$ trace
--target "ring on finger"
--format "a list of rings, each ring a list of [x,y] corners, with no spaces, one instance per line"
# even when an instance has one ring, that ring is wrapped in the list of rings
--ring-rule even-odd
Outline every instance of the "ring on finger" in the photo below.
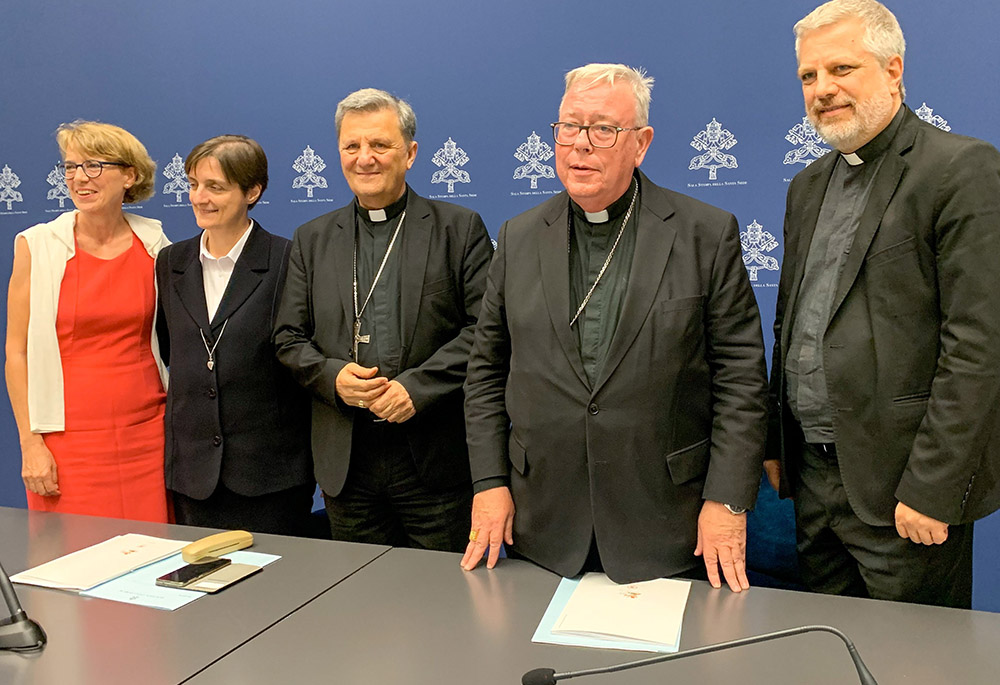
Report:
[[[477,530],[471,530],[469,534],[469,539],[472,543],[477,541],[479,531]]]

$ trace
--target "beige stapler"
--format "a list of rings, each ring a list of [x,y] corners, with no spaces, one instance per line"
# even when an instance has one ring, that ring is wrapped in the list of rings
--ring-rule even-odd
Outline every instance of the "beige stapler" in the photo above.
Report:
[[[253,544],[253,537],[250,532],[240,530],[236,531],[226,531],[203,538],[187,545],[182,551],[182,559],[188,563],[197,563],[205,557],[216,557],[249,547]]]

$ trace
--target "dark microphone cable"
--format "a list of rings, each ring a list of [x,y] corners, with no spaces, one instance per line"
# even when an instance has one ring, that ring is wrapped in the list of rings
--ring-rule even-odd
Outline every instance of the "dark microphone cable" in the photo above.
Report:
[[[554,685],[557,681],[584,676],[612,673],[701,654],[705,654],[732,648],[774,640],[809,632],[826,632],[834,634],[844,642],[853,661],[862,685],[877,685],[877,682],[859,655],[852,641],[841,631],[831,626],[821,625],[809,625],[740,639],[657,656],[607,667],[560,673],[548,668],[539,668],[526,672],[522,677],[522,685]]]

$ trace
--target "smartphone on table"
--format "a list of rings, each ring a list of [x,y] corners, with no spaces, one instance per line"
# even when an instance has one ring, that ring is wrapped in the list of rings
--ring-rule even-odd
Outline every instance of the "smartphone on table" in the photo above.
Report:
[[[156,579],[156,585],[165,587],[178,588],[183,588],[230,564],[231,560],[224,558],[209,558],[199,562],[185,565]]]

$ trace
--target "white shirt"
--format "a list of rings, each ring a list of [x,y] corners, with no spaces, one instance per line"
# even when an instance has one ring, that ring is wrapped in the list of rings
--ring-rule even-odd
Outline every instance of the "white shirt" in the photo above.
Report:
[[[203,232],[202,238],[200,242],[200,257],[209,323],[213,320],[229,282],[236,264],[244,248],[255,222],[251,219],[248,227],[230,251],[225,255],[217,259],[207,250],[207,232]]]

